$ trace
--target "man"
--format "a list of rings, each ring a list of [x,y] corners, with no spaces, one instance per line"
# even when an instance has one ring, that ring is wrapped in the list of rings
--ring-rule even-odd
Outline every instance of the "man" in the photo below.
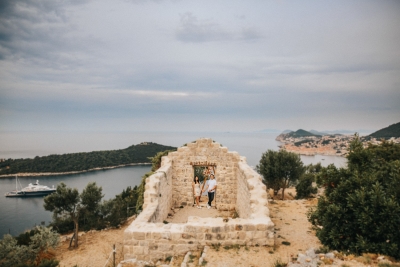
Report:
[[[208,182],[208,186],[207,188],[203,190],[203,192],[208,189],[208,199],[207,208],[209,209],[211,208],[211,204],[214,199],[215,191],[217,187],[217,183],[213,174],[210,175],[210,180]]]

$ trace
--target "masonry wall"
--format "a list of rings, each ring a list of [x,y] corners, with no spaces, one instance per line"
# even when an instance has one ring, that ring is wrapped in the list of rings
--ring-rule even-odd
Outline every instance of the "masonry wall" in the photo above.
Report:
[[[139,260],[151,261],[155,262],[160,259],[164,259],[170,256],[182,255],[191,250],[201,249],[206,245],[216,244],[219,243],[223,246],[235,244],[252,246],[253,245],[264,245],[273,246],[274,241],[273,236],[273,226],[272,222],[267,223],[266,221],[258,220],[254,221],[246,219],[231,219],[226,222],[221,218],[201,218],[192,216],[188,218],[187,224],[176,224],[150,223],[145,225],[134,221],[124,233],[124,246],[125,260],[135,258]]]
[[[163,157],[161,167],[152,175],[146,178],[146,183],[144,195],[144,199],[143,210],[136,219],[135,222],[146,223],[153,222],[151,223],[163,222],[163,220],[167,218],[169,212],[172,206],[172,171],[171,160],[167,157]]]
[[[188,143],[187,146],[181,147],[175,152],[169,153],[168,157],[173,161],[173,205],[177,207],[181,206],[192,205],[193,201],[192,184],[194,177],[193,165],[206,166],[212,164],[216,166],[215,173],[215,178],[217,182],[216,202],[218,210],[232,210],[235,208],[237,185],[235,173],[240,157],[237,152],[229,152],[227,148],[222,146],[211,139],[204,138],[192,143]]]
[[[274,241],[274,225],[269,217],[269,213],[266,189],[259,174],[246,164],[246,159],[235,152],[228,152],[227,148],[223,147],[209,139],[200,139],[183,147],[163,158],[161,168],[154,174],[146,179],[146,187],[144,198],[143,211],[129,227],[124,231],[124,260],[135,258],[139,260],[154,261],[175,255],[183,254],[190,250],[200,249],[205,245],[215,244],[228,245],[234,244],[245,245],[267,245],[272,246]],[[228,210],[235,209],[241,218],[209,218],[189,217],[186,224],[162,224],[171,208],[182,205],[191,205],[193,200],[191,185],[193,178],[193,162],[207,162],[216,164],[216,178],[218,183],[217,198],[217,209]]]

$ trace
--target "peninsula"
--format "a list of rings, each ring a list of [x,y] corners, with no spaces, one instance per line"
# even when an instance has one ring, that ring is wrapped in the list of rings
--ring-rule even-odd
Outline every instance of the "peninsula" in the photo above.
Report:
[[[65,154],[59,155],[52,155],[40,157],[21,159],[0,159],[0,177],[7,177],[16,175],[23,176],[34,176],[57,175],[73,174],[83,172],[109,169],[132,165],[151,164],[151,157],[153,157],[159,152],[167,150],[176,150],[176,147],[162,145],[150,142],[143,142],[124,149],[117,150],[97,151]]]
[[[292,152],[303,155],[310,155],[310,156],[318,154],[322,155],[345,156],[347,155],[350,142],[356,137],[354,135],[332,134],[325,134],[314,131],[306,131],[302,129],[295,131],[286,131],[276,137],[276,140],[282,143],[279,147],[289,152]],[[376,145],[380,143],[382,139],[389,141],[389,142],[400,143],[400,122],[377,131],[367,136],[361,136],[360,139],[366,148],[369,144]]]

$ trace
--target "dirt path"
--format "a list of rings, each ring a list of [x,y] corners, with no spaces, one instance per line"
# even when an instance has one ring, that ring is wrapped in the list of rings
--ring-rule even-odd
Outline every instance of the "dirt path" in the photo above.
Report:
[[[109,263],[112,263],[112,256],[113,246],[115,243],[116,249],[116,261],[117,263],[123,260],[122,252],[123,248],[123,233],[126,228],[132,220],[126,223],[119,229],[112,229],[100,231],[91,231],[79,237],[79,247],[76,249],[69,249],[69,240],[62,242],[56,251],[56,259],[60,261],[59,267],[91,267],[104,266],[109,258]],[[111,264],[106,266],[112,266]]]
[[[226,249],[221,246],[218,250],[211,248],[207,256],[208,262],[207,266],[271,266],[275,260],[280,259],[287,262],[291,254],[295,255],[299,252],[304,251],[311,247],[317,248],[321,245],[311,229],[306,216],[308,209],[315,202],[303,200],[276,200],[270,204],[271,219],[275,223],[276,233],[275,247],[254,247],[230,248]],[[68,249],[69,242],[63,242],[57,252],[56,257],[60,262],[60,267],[71,267],[77,265],[80,267],[99,266],[104,266],[112,250],[112,245],[116,243],[117,251],[117,262],[122,259],[121,254],[123,238],[123,231],[127,227],[128,223],[120,229],[112,229],[105,231],[90,232],[81,236],[78,249]],[[194,207],[186,207],[176,212],[168,221],[176,223],[184,223],[188,215],[206,217],[214,217],[220,215],[215,209],[198,209]],[[289,242],[291,245],[285,245],[281,242]]]
[[[210,247],[206,257],[207,263],[203,266],[212,267],[230,267],[234,266],[253,267],[272,267],[277,260],[284,262],[288,262],[292,256],[296,257],[298,253],[303,253],[310,248],[320,249],[321,245],[307,219],[307,213],[310,207],[315,206],[317,202],[316,198],[311,200],[275,200],[269,204],[271,218],[275,225],[275,247],[245,247],[233,246],[229,247],[217,246]],[[90,232],[81,236],[78,249],[68,249],[69,241],[63,242],[56,252],[56,259],[60,261],[60,267],[91,267],[104,266],[111,254],[113,244],[115,244],[117,253],[115,258],[117,263],[122,260],[123,238],[123,232],[130,223],[126,223],[121,229],[112,229],[105,231]],[[181,223],[185,221],[188,215],[212,217],[220,215],[217,210],[199,209],[192,207],[186,207],[176,212],[172,217],[168,219],[171,222]],[[377,266],[377,262],[364,257],[357,258],[349,255],[344,262],[336,258],[333,264],[328,266],[346,266],[350,267],[363,266]],[[201,251],[195,251],[188,266],[191,267],[197,266],[198,261]],[[174,262],[173,266],[180,266],[184,256],[174,257]],[[288,189],[288,193],[292,192]],[[287,198],[291,198],[289,194]]]
[[[311,229],[311,225],[307,220],[306,214],[309,208],[313,203],[312,201],[302,200],[276,200],[269,205],[271,218],[275,225],[276,234],[275,235],[275,247],[254,247],[228,248],[221,247],[217,250],[211,249],[207,256],[208,262],[206,266],[213,267],[238,266],[271,267],[275,261],[280,260],[287,263],[292,255],[296,255],[300,252],[304,252],[309,248],[319,248],[321,245],[315,234]]]

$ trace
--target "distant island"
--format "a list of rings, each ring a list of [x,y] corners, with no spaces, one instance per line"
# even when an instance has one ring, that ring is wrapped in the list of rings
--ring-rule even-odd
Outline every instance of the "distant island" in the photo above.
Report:
[[[23,159],[0,159],[0,176],[5,177],[17,174],[21,176],[31,176],[58,175],[105,169],[108,169],[130,165],[147,164],[151,163],[150,157],[154,157],[159,152],[167,150],[176,150],[176,147],[162,145],[150,142],[143,142],[137,145],[133,145],[125,149],[115,150],[100,151],[73,153],[58,155],[51,155],[47,156]]]
[[[349,145],[354,138],[354,134],[350,135],[336,134],[326,134],[314,130],[308,131],[301,129],[294,131],[285,131],[277,136],[276,140],[284,144],[279,147],[287,151],[297,153],[303,155],[317,155],[315,154],[325,155],[344,156],[347,154]],[[364,144],[364,146],[368,146],[368,144],[379,144],[382,139],[388,140],[396,143],[400,143],[400,122],[377,131],[367,136],[359,137]]]

